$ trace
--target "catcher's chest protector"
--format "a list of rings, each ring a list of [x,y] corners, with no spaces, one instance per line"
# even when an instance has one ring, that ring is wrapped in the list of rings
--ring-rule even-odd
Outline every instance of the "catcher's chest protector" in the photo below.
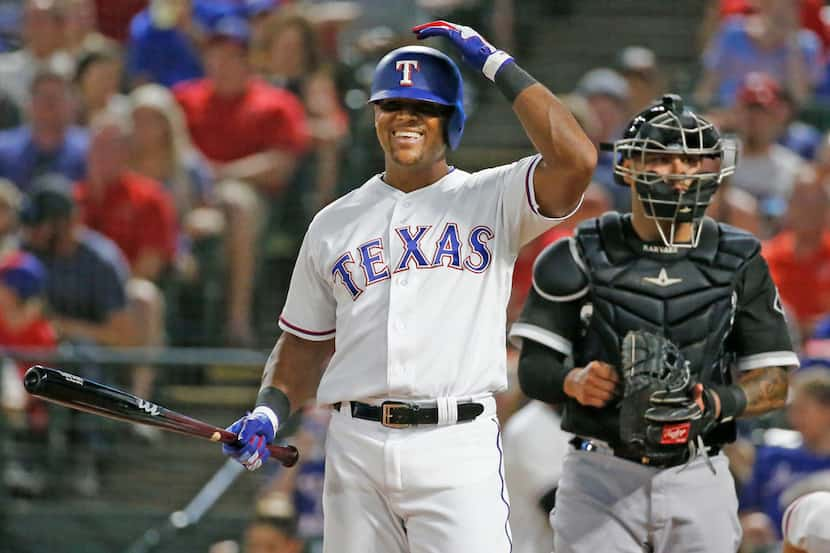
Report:
[[[622,218],[618,213],[608,213],[599,218],[587,221],[579,227],[576,237],[579,249],[587,268],[590,290],[586,301],[590,303],[592,312],[580,346],[573,348],[577,352],[576,367],[592,359],[601,359],[620,367],[620,347],[627,331],[641,329],[666,336],[679,347],[690,364],[691,373],[704,382],[725,382],[725,341],[731,329],[737,299],[736,274],[753,253],[738,234],[708,218],[704,219],[699,247],[689,250],[676,250],[674,254],[661,247],[640,242],[630,229],[626,232]]]

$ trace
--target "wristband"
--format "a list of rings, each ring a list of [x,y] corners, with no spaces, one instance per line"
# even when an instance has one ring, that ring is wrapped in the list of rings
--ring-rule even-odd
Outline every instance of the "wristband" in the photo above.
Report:
[[[264,407],[271,411],[271,414],[275,415],[277,420],[274,426],[276,432],[279,422],[287,419],[291,412],[290,401],[283,391],[278,388],[271,386],[266,386],[261,389],[257,395],[255,412],[263,412],[271,418],[267,411],[262,410],[257,411],[258,408]]]
[[[505,97],[512,103],[519,94],[527,88],[539,82],[516,64],[514,60],[510,60],[503,64],[496,74],[494,81],[496,85]]]
[[[709,388],[716,393],[720,399],[721,407],[720,414],[718,418],[719,422],[726,422],[738,417],[745,411],[748,401],[746,394],[740,386],[736,385],[716,385]]]

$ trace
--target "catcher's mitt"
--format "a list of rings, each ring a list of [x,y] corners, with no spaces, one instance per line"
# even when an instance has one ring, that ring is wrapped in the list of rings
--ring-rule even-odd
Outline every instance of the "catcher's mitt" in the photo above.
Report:
[[[629,331],[624,339],[622,346],[622,375],[624,390],[620,405],[620,436],[623,447],[648,459],[648,463],[658,465],[676,463],[684,458],[688,450],[695,445],[695,440],[710,430],[714,425],[713,410],[709,404],[709,394],[703,395],[706,408],[703,412],[691,396],[694,385],[687,362],[682,353],[671,341],[661,336],[643,331]]]

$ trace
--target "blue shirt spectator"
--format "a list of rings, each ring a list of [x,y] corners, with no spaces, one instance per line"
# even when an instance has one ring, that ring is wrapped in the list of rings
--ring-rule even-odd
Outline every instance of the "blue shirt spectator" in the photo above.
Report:
[[[822,455],[811,452],[803,446],[792,448],[772,446],[760,446],[757,451],[752,476],[743,489],[740,498],[740,511],[760,511],[769,516],[780,538],[781,519],[786,505],[782,506],[780,501],[782,493],[798,481],[818,471],[830,469],[830,455]]]
[[[129,37],[127,48],[127,73],[133,83],[148,82],[156,82],[170,88],[177,83],[203,77],[204,71],[197,46],[186,33],[174,24],[168,27],[164,24],[160,24],[152,15],[149,7],[136,15],[130,24]]]
[[[790,53],[789,44],[764,50],[752,40],[746,29],[746,19],[742,17],[735,17],[725,20],[719,32],[712,39],[703,56],[703,64],[706,71],[716,75],[717,83],[712,101],[721,106],[732,106],[735,102],[737,92],[746,74],[753,72],[762,72],[770,74],[780,82],[788,82],[787,60]],[[824,73],[824,66],[821,62],[821,41],[812,31],[801,29],[795,33],[797,45],[804,59],[804,66],[809,73],[806,77],[813,86],[818,84]]]
[[[14,182],[23,193],[29,193],[33,181],[41,176],[52,173],[60,174],[73,182],[85,177],[88,143],[87,131],[79,127],[69,127],[64,134],[64,140],[54,148],[48,149],[39,146],[34,138],[32,128],[27,125],[0,132],[0,175]]]

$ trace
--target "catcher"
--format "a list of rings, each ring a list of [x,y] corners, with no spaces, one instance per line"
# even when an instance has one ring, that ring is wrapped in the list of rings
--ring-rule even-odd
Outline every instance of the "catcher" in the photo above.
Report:
[[[685,107],[680,96],[668,94],[632,119],[621,140],[602,146],[614,152],[616,182],[631,188],[632,214],[611,213],[582,222],[573,238],[559,240],[542,253],[535,262],[533,286],[520,318],[510,329],[511,340],[522,343],[519,373],[522,390],[532,398],[564,406],[562,428],[574,434],[573,449],[565,459],[551,520],[555,535],[555,553],[682,553],[686,552],[735,553],[741,541],[734,484],[720,447],[735,439],[735,418],[756,416],[784,405],[787,392],[787,370],[797,364],[778,296],[755,237],[703,215],[722,179],[734,170],[734,156],[712,124]]]

